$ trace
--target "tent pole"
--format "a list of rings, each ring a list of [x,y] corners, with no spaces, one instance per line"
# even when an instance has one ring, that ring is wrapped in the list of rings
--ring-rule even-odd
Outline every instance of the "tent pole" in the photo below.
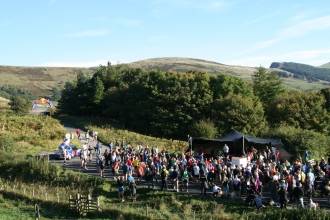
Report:
[[[245,145],[244,147],[245,143],[245,139],[243,134],[243,143],[242,141],[243,147],[243,153],[245,157]]]

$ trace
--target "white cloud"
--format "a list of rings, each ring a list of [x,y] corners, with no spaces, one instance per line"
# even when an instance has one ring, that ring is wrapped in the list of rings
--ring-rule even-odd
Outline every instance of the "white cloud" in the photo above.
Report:
[[[89,29],[91,30],[86,30],[75,32],[65,34],[66,37],[71,38],[77,38],[94,37],[102,37],[106,36],[110,34],[110,31],[107,29]]]
[[[330,28],[330,15],[326,16],[323,16],[310,19],[302,20],[296,23],[286,27],[281,30],[272,38],[264,41],[258,42],[252,50],[257,50],[267,48],[272,46],[281,41],[282,41],[299,37],[310,33],[316,31],[326,30]]]

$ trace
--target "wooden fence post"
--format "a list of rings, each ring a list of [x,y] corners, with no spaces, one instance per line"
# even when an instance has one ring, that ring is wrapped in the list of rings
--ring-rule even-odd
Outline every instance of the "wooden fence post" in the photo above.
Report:
[[[97,211],[100,212],[101,211],[100,204],[99,197],[97,197]]]
[[[40,212],[38,204],[35,204],[35,219],[38,220],[40,219]]]

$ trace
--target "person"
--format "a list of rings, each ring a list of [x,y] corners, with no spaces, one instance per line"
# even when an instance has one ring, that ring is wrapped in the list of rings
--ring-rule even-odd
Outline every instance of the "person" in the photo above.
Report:
[[[126,181],[128,177],[128,168],[127,163],[124,162],[122,166],[122,171],[124,176],[124,180]]]
[[[195,182],[199,177],[200,171],[200,167],[196,164],[198,163],[194,163],[193,170]]]
[[[177,168],[177,166],[174,166],[174,169],[171,174],[173,182],[174,182],[174,188],[178,193],[179,191],[179,174]]]
[[[76,130],[76,134],[79,141],[80,139],[80,137],[81,133],[79,128],[77,128]]]
[[[100,173],[100,177],[103,178],[104,168],[104,157],[102,156],[97,156],[98,160],[97,159],[98,168]]]
[[[97,155],[99,155],[101,150],[101,145],[99,141],[97,141],[97,142],[94,149],[95,149],[96,156]]]
[[[91,163],[93,157],[92,150],[93,152],[93,148],[90,144],[88,147],[88,158]]]
[[[254,200],[255,205],[257,209],[258,210],[263,207],[265,206],[263,206],[262,195],[261,197],[260,193],[257,193]]]
[[[124,181],[122,176],[121,176],[117,179],[118,195],[119,199],[123,202],[125,201],[124,198],[124,190],[125,192],[124,185]]]
[[[304,208],[304,204],[303,200],[304,192],[302,188],[302,184],[298,181],[296,182],[296,186],[293,191],[294,197],[298,207]]]
[[[222,195],[222,192],[220,187],[215,184],[213,184],[212,190],[214,198],[215,197],[217,197]]]
[[[87,170],[87,166],[88,154],[88,148],[86,144],[85,143],[82,147],[81,154],[80,153],[81,163],[81,168]]]
[[[187,169],[186,167],[182,174],[182,184],[185,188],[187,193],[188,193],[189,176],[189,174],[187,170]],[[182,188],[183,190],[183,187]]]
[[[286,209],[288,200],[287,192],[285,182],[286,181],[282,180],[281,183],[280,187],[278,191],[278,195],[280,207],[282,210],[283,208]]]
[[[200,175],[201,193],[202,195],[206,195],[206,193],[208,188],[208,184],[204,169],[200,169],[200,173],[199,177]]]
[[[110,159],[110,154],[108,150],[109,149],[105,149],[104,154],[103,152],[103,156],[105,161],[105,166],[107,166],[108,168]]]
[[[133,201],[136,201],[136,183],[134,178],[131,174],[131,172],[128,176],[127,180],[128,182],[130,195]]]
[[[153,173],[149,165],[147,165],[145,171],[145,175],[144,175],[146,182],[148,186],[149,189],[151,187],[153,190],[154,188]]]
[[[225,144],[223,148],[224,157],[225,157],[226,159],[229,154],[229,148],[227,144]]]
[[[164,188],[168,189],[167,181],[168,175],[169,174],[168,170],[167,170],[165,165],[163,165],[162,169],[160,175],[161,173],[161,184],[162,182],[161,187],[161,191],[165,190],[164,189]]]

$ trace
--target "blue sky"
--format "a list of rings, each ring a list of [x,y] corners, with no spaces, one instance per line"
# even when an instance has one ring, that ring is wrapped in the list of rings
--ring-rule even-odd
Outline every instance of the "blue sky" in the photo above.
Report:
[[[0,0],[0,65],[50,66],[96,66],[110,61],[124,63],[154,57],[189,57],[206,59],[228,64],[255,66],[269,66],[272,61],[288,61],[301,62],[314,65],[319,65],[330,61],[330,1],[326,0],[311,1],[307,0],[273,1],[265,0],[87,0]]]

